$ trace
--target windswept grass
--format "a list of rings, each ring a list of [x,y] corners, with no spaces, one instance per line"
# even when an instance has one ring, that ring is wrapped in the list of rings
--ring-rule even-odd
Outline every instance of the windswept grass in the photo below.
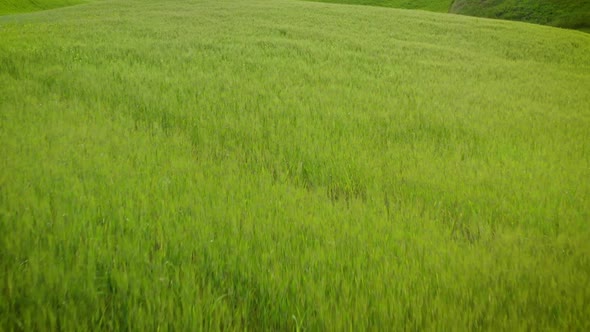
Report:
[[[590,330],[590,228],[590,57],[590,35],[545,27],[422,12],[292,1],[203,1],[113,0],[62,10],[0,18],[0,325],[0,330],[355,330]]]
[[[87,2],[90,0],[0,0],[0,15],[3,15],[36,11],[56,8],[74,5]]]

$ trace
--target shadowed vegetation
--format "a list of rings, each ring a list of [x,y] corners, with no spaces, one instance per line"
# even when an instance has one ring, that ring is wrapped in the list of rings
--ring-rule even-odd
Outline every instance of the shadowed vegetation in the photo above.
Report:
[[[480,17],[520,21],[586,31],[590,30],[590,1],[586,0],[492,0],[488,1],[474,0],[423,0],[419,1],[401,0],[316,0],[318,1],[334,3],[366,5],[407,9],[417,9],[438,12],[447,12]]]
[[[451,8],[451,12],[474,16],[514,20],[574,29],[587,30],[590,28],[590,1],[586,0],[495,0],[491,1],[469,0],[456,0]]]

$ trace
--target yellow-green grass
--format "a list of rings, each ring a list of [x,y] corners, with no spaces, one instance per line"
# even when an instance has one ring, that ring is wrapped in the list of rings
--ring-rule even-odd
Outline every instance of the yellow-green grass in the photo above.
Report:
[[[337,330],[589,330],[590,272],[590,57],[590,34],[540,26],[424,12],[294,1],[113,1],[0,18],[0,330]]]
[[[13,14],[43,10],[58,8],[68,6],[84,3],[90,0],[0,0],[0,15],[4,15]]]
[[[448,12],[454,0],[310,0],[313,1],[318,1],[330,3],[335,3],[357,5],[364,5],[386,7],[408,9],[415,9],[432,11],[437,12]]]

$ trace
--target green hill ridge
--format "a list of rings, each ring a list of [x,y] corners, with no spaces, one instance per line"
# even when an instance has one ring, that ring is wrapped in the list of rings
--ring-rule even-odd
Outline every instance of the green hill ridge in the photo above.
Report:
[[[395,8],[424,10],[436,12],[446,12],[464,15],[527,22],[590,32],[590,0],[489,0],[485,1],[479,0],[311,0],[332,3],[364,5]],[[90,0],[0,0],[0,15],[20,13],[56,8],[88,2]]]
[[[319,0],[320,2],[335,3],[358,5],[364,5],[385,7],[407,9],[415,9],[432,11],[437,12],[448,12],[453,0]],[[315,1],[317,0],[310,0]]]
[[[526,22],[587,31],[590,29],[590,0],[489,0],[485,1],[479,0],[423,0],[419,1],[399,0],[318,0],[323,2],[377,6],[408,9],[416,9],[440,12],[447,12],[464,15]]]
[[[492,0],[488,1],[472,0],[455,0],[450,9],[450,12],[474,16],[511,20],[548,25],[559,27],[584,30],[590,29],[590,0]]]

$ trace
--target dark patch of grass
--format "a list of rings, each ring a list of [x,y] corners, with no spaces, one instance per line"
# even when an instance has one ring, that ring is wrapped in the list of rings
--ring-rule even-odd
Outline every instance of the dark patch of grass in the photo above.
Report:
[[[447,12],[471,16],[501,19],[547,25],[590,32],[590,1],[566,0],[453,0],[418,0],[414,1],[408,0],[314,0],[322,2],[387,7],[405,9],[417,9],[438,12]]]
[[[456,0],[453,4],[450,11],[455,13],[473,16],[512,20],[553,26],[587,31],[590,26],[590,1],[568,0],[492,0],[488,1],[472,0]]]

